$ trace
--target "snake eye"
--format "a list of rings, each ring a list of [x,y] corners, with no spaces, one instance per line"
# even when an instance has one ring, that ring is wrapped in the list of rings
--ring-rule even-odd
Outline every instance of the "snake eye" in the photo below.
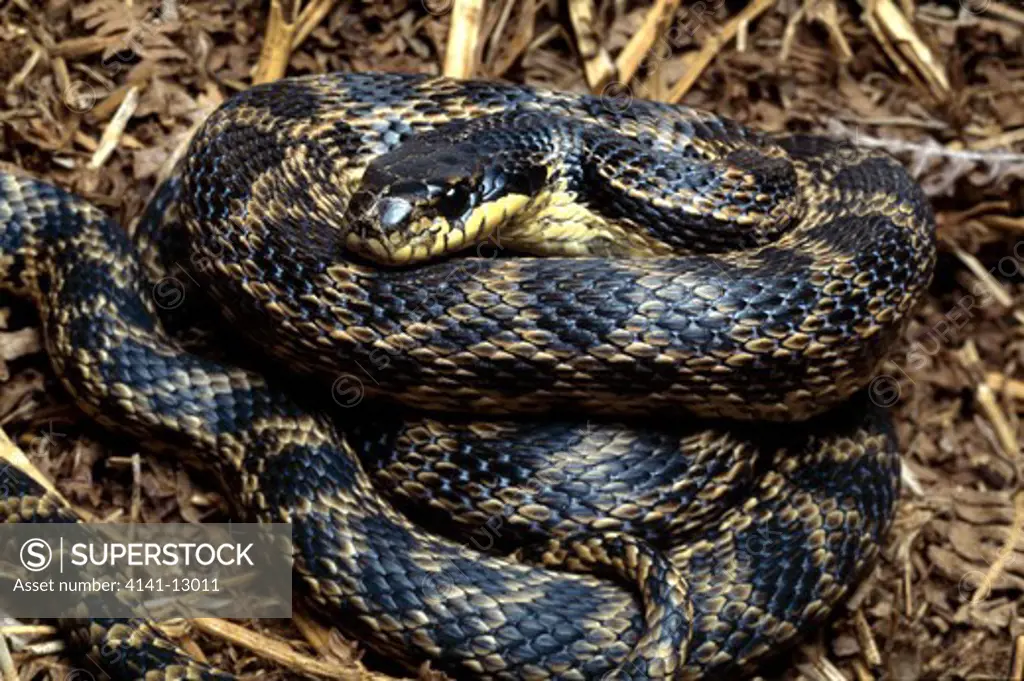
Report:
[[[438,200],[439,212],[449,220],[458,220],[466,218],[476,203],[476,195],[466,182],[460,182],[447,188]]]

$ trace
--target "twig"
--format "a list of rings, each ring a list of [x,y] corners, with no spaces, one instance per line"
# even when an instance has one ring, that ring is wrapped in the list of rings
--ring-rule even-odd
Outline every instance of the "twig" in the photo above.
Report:
[[[976,203],[961,211],[948,211],[943,214],[944,218],[943,225],[946,228],[952,228],[974,219],[992,212],[1006,212],[1010,210],[1010,202],[1005,200],[995,200]]]
[[[336,0],[313,0],[313,2],[302,10],[297,19],[297,26],[291,41],[289,51],[294,52],[308,37],[334,7]]]
[[[905,551],[902,552],[902,561],[903,565],[902,576],[902,581],[904,614],[907,618],[911,617],[914,611],[913,568],[913,563],[911,557],[910,550],[912,543],[918,532],[916,532],[901,541],[901,548],[905,547]]]
[[[21,636],[52,636],[59,633],[59,629],[51,625],[35,625],[14,624],[0,626],[0,637]]]
[[[944,239],[943,241],[964,264],[980,281],[988,290],[999,304],[1007,309],[1013,307],[1014,299],[1006,289],[984,266],[975,256],[965,251],[957,245]]]
[[[486,62],[493,62],[499,50],[503,35],[512,13],[513,8],[515,4],[514,0],[505,0],[498,15],[490,29],[486,47]],[[532,3],[527,3],[531,5],[526,11],[533,11]]]
[[[784,62],[788,61],[797,25],[802,21],[815,21],[824,25],[828,32],[831,43],[839,52],[838,58],[840,63],[845,64],[850,62],[853,57],[852,50],[839,25],[838,13],[834,0],[807,0],[790,18],[784,31],[782,47],[780,51],[780,60]]]
[[[483,13],[483,0],[455,0],[452,10],[451,23],[447,39],[443,70],[444,75],[455,78],[471,78],[475,72],[477,59],[477,50]]]
[[[975,400],[981,411],[995,430],[999,447],[1009,460],[1011,460],[1018,455],[1019,447],[1014,429],[1010,427],[1008,419],[1000,406],[997,402],[992,388],[988,384],[988,380],[984,373],[980,356],[976,345],[972,339],[968,339],[957,353],[958,360],[973,378],[975,383]]]
[[[296,36],[298,5],[300,0],[271,0],[266,31],[258,63],[253,75],[253,83],[257,84],[275,81],[285,74],[291,54],[291,46]]]
[[[971,605],[976,605],[987,597],[996,581],[1011,561],[1017,545],[1024,531],[1024,491],[1020,491],[1014,497],[1014,517],[1005,542],[971,598]]]
[[[844,676],[826,656],[822,642],[820,640],[814,645],[805,645],[801,649],[806,659],[804,663],[797,663],[797,668],[806,676],[814,681],[846,681]]]
[[[639,30],[630,40],[617,57],[615,62],[616,76],[622,83],[628,83],[633,77],[653,45],[666,31],[679,5],[681,0],[656,0],[655,4],[648,12]]]
[[[36,657],[41,657],[49,655],[56,655],[62,653],[67,647],[62,639],[58,638],[51,640],[35,643],[25,646],[24,651],[30,655]]]
[[[18,681],[18,673],[12,657],[5,637],[0,636],[0,672],[4,681]]]
[[[71,83],[70,78],[70,74],[65,59],[60,56],[52,56],[50,62],[58,92],[66,99],[70,94]]]
[[[537,6],[541,0],[508,0],[502,10],[490,32],[485,63],[489,77],[502,77],[527,49],[533,39],[535,29]],[[513,7],[518,8],[518,15],[510,38],[503,39]]]
[[[125,130],[127,123],[134,114],[138,106],[140,98],[140,86],[132,86],[127,92],[117,111],[104,131],[98,148],[89,161],[87,168],[94,170],[100,168],[106,162],[117,147]]]
[[[922,75],[932,92],[940,99],[944,99],[950,92],[949,80],[943,68],[930,49],[919,37],[908,19],[892,0],[861,0],[861,4],[865,7],[864,18],[869,27],[901,72],[910,74],[903,60],[913,65],[918,73]],[[894,44],[898,55],[889,48]]]
[[[1011,378],[997,372],[990,372],[986,374],[986,383],[992,390],[1001,392],[1012,399],[1024,401],[1024,381]]]
[[[878,0],[861,0],[861,4],[866,7],[862,17],[865,22],[875,37],[883,51],[899,72],[916,87],[920,89],[927,89],[927,85],[918,73],[907,64],[879,22],[875,14],[874,9]]]
[[[1009,681],[1024,681],[1024,634],[1019,634],[1016,638],[1014,645],[1013,652],[1010,664]]]
[[[197,629],[229,641],[254,653],[259,656],[277,663],[301,674],[314,674],[330,679],[338,679],[342,681],[365,681],[375,676],[358,666],[347,668],[339,668],[336,663],[330,664],[299,653],[287,644],[270,638],[238,625],[216,618],[197,618],[191,621]]]
[[[975,393],[975,398],[987,418],[995,429],[1004,454],[1011,458],[1017,456],[1019,448],[1016,436],[1008,421],[1007,417],[997,403],[991,387],[983,383],[977,386]]]
[[[978,219],[986,226],[995,229],[1019,232],[1024,232],[1024,218],[1015,218],[1008,215],[987,215]]]
[[[8,81],[6,88],[9,90],[19,87],[26,79],[38,63],[45,52],[40,46],[36,45],[31,54],[19,71]]]
[[[601,43],[598,33],[595,28],[594,9],[592,0],[569,0],[569,15],[576,36],[577,48],[583,61],[586,80],[592,92],[600,92],[613,78],[615,74],[615,67],[607,51]]]
[[[942,178],[934,183],[922,182],[923,189],[931,196],[940,195],[951,190],[955,179],[959,179],[967,172],[978,170],[978,165],[987,168],[986,182],[991,183],[1015,173],[1017,169],[1024,168],[1024,153],[1004,151],[963,150],[939,144],[934,138],[927,138],[921,141],[909,141],[897,138],[883,138],[871,136],[850,128],[834,117],[826,123],[829,134],[847,139],[859,146],[867,148],[880,148],[897,155],[904,154],[910,155],[908,170],[915,179],[920,179],[929,168],[932,161],[937,160],[959,165],[971,165],[967,170],[959,170],[950,178]]]
[[[693,53],[685,58],[683,65],[684,76],[674,85],[667,98],[670,103],[677,103],[683,98],[717,54],[727,43],[735,37],[741,25],[752,21],[766,11],[775,4],[775,0],[754,0],[732,19],[722,27],[716,35],[708,38],[697,52]]]
[[[882,660],[880,652],[872,634],[870,626],[862,610],[858,608],[854,614],[854,622],[856,634],[861,650],[868,665],[874,668],[881,666]]]
[[[293,612],[292,622],[304,637],[309,644],[322,656],[326,655],[329,650],[329,630],[322,626],[322,625],[301,612]]]
[[[853,659],[853,670],[856,681],[874,681],[874,677],[863,662],[861,659]]]
[[[919,128],[939,132],[944,132],[950,128],[949,124],[942,121],[931,119],[924,120],[909,116],[887,116],[883,115],[867,117],[856,115],[840,113],[835,114],[838,120],[868,126],[879,126]]]
[[[129,517],[131,523],[138,523],[141,515],[142,498],[141,479],[141,455],[136,452],[131,456],[132,476],[132,488]]]
[[[989,2],[983,4],[983,10],[987,12],[1015,22],[1024,25],[1024,11],[1001,3],[989,0]]]
[[[102,35],[91,35],[78,38],[73,38],[62,41],[51,48],[50,52],[52,56],[68,57],[75,60],[95,54],[100,53],[110,45],[110,37]]]
[[[987,150],[999,148],[1008,148],[1015,144],[1024,140],[1024,126],[1013,130],[1007,131],[997,135],[983,139],[971,142],[968,147],[974,150]]]

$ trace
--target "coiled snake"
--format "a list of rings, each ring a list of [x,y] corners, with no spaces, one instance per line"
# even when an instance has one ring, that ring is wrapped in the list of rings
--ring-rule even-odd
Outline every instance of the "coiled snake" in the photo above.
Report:
[[[898,487],[898,455],[884,415],[861,394],[930,278],[935,256],[932,215],[921,192],[891,158],[810,135],[765,135],[702,112],[640,100],[629,103],[509,85],[404,75],[348,74],[288,79],[240,93],[221,106],[199,130],[179,171],[151,204],[132,244],[121,229],[82,200],[42,182],[0,172],[0,269],[5,287],[29,294],[38,305],[53,368],[77,403],[102,424],[153,441],[183,445],[223,477],[251,518],[293,523],[296,568],[313,601],[333,616],[333,623],[374,649],[413,664],[425,659],[456,676],[495,678],[724,678],[742,671],[822,621],[870,565],[888,523]],[[180,265],[196,289],[268,362],[267,377],[185,349],[158,320],[158,301]],[[120,649],[111,673],[132,679],[159,668],[168,677],[223,678],[157,637],[145,623],[100,622],[86,629],[87,643]],[[292,398],[282,374],[314,376],[326,386],[360,378],[369,399],[357,409],[327,411],[328,400]],[[60,513],[27,478],[4,504],[6,519],[44,520]],[[494,540],[472,548],[413,524],[380,495],[381,485],[403,507]],[[371,411],[389,401],[403,410]]]

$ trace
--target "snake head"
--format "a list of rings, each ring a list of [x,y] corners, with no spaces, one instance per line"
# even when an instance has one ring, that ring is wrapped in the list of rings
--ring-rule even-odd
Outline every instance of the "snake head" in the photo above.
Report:
[[[379,194],[364,192],[356,195],[349,207],[349,231],[346,236],[346,247],[353,251],[377,263],[399,265],[427,259],[446,251],[448,241],[459,234],[457,218],[465,215],[472,206],[471,191],[464,185],[447,189],[423,182],[396,183]],[[446,193],[459,202],[449,201],[450,208],[445,212],[435,209]]]
[[[546,177],[546,168],[508,163],[485,147],[462,144],[447,145],[443,151],[432,145],[428,149],[416,144],[405,145],[377,159],[368,166],[359,189],[350,201],[347,213],[346,248],[379,264],[404,265],[446,255],[487,239],[513,214],[523,206]]]

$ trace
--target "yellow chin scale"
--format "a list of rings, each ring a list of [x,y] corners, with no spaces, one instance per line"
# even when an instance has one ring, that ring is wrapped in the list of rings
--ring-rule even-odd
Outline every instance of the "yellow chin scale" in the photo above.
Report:
[[[559,188],[536,196],[526,208],[496,234],[496,241],[499,246],[538,256],[559,257],[646,257],[671,254],[673,249],[650,235],[647,230],[635,228],[624,222],[620,224],[609,220],[580,202],[577,193]]]
[[[519,216],[531,203],[532,197],[520,194],[510,194],[475,208],[470,214],[462,228],[456,228],[444,218],[432,220],[424,218],[406,228],[403,232],[391,234],[389,242],[377,237],[363,238],[353,232],[347,233],[345,244],[348,249],[381,264],[392,265],[408,265],[455,253],[463,248],[484,242],[492,237],[500,244],[504,226],[517,222]]]
[[[510,194],[475,208],[466,221],[463,230],[457,230],[448,235],[448,248],[452,250],[480,243],[493,237],[496,242],[500,244],[506,230],[520,221],[522,213],[528,209],[534,197],[521,194]],[[435,241],[435,248],[438,248],[439,241]]]

